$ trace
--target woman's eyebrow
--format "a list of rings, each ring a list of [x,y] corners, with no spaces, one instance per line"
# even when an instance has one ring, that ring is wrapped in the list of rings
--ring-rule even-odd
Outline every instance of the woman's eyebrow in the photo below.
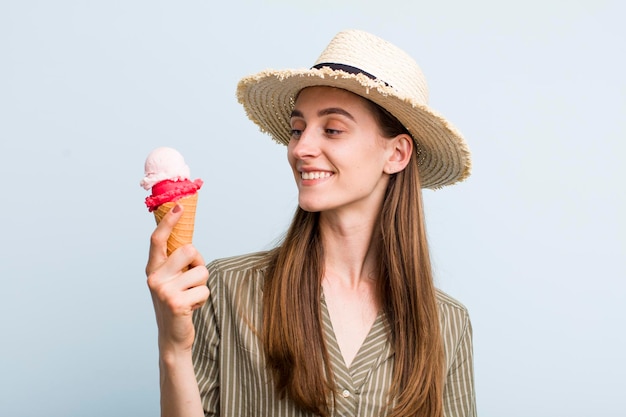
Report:
[[[341,108],[326,108],[318,111],[318,116],[324,116],[334,114],[339,114],[344,116],[354,121],[354,117],[347,111]],[[298,110],[292,110],[290,117],[298,117],[302,118],[304,117],[302,112]]]
[[[328,109],[323,109],[318,112],[318,116],[324,116],[333,114],[337,114],[342,115],[352,120],[353,121],[355,120],[353,116],[348,112],[345,110],[341,108],[326,108]]]

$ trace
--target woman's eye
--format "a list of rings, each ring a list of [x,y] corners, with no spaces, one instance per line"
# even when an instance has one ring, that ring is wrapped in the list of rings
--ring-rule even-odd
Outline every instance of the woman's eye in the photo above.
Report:
[[[291,132],[291,137],[295,138],[299,138],[301,136],[302,132],[302,130],[296,129],[291,129],[290,134]]]
[[[333,129],[327,128],[325,131],[327,135],[337,135],[341,133],[342,133],[342,131],[337,129]]]

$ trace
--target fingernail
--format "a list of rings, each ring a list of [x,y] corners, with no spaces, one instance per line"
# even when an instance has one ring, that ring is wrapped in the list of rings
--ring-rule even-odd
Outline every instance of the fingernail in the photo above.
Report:
[[[177,213],[180,212],[181,208],[182,207],[178,204],[176,204],[173,209],[173,213]]]

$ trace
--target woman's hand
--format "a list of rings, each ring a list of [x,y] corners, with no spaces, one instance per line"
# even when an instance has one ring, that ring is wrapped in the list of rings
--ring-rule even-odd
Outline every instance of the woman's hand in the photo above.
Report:
[[[203,258],[193,245],[186,245],[177,249],[168,258],[167,253],[167,241],[174,226],[181,217],[183,209],[182,205],[176,205],[162,220],[155,229],[151,237],[149,257],[146,269],[147,281],[152,297],[157,322],[159,338],[159,348],[162,355],[174,355],[185,352],[190,352],[195,334],[192,322],[192,312],[206,302],[209,292],[207,285],[208,273]]]

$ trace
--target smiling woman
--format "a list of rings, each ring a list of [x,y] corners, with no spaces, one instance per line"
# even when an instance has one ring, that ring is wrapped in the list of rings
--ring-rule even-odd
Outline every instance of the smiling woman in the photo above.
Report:
[[[408,161],[412,148],[412,139],[407,135],[398,135],[394,137],[384,138],[366,99],[342,89],[327,87],[308,87],[299,94],[291,119],[292,137],[288,146],[288,159],[294,174],[299,193],[299,204],[302,209],[315,212],[345,209],[352,209],[359,218],[365,213],[376,214],[380,209],[389,178],[389,173],[400,171]]]
[[[462,136],[451,124],[428,107],[426,81],[414,60],[393,45],[366,32],[352,30],[338,33],[310,70],[268,71],[241,79],[237,94],[249,117],[278,142],[287,145],[288,158],[298,188],[299,206],[283,241],[272,250],[212,261],[207,267],[193,246],[186,246],[165,257],[165,241],[181,213],[180,206],[168,214],[154,231],[147,270],[159,326],[162,410],[165,416],[219,415],[276,416],[474,416],[472,330],[465,306],[434,287],[425,229],[421,187],[438,188],[466,179],[470,171],[470,153]]]

